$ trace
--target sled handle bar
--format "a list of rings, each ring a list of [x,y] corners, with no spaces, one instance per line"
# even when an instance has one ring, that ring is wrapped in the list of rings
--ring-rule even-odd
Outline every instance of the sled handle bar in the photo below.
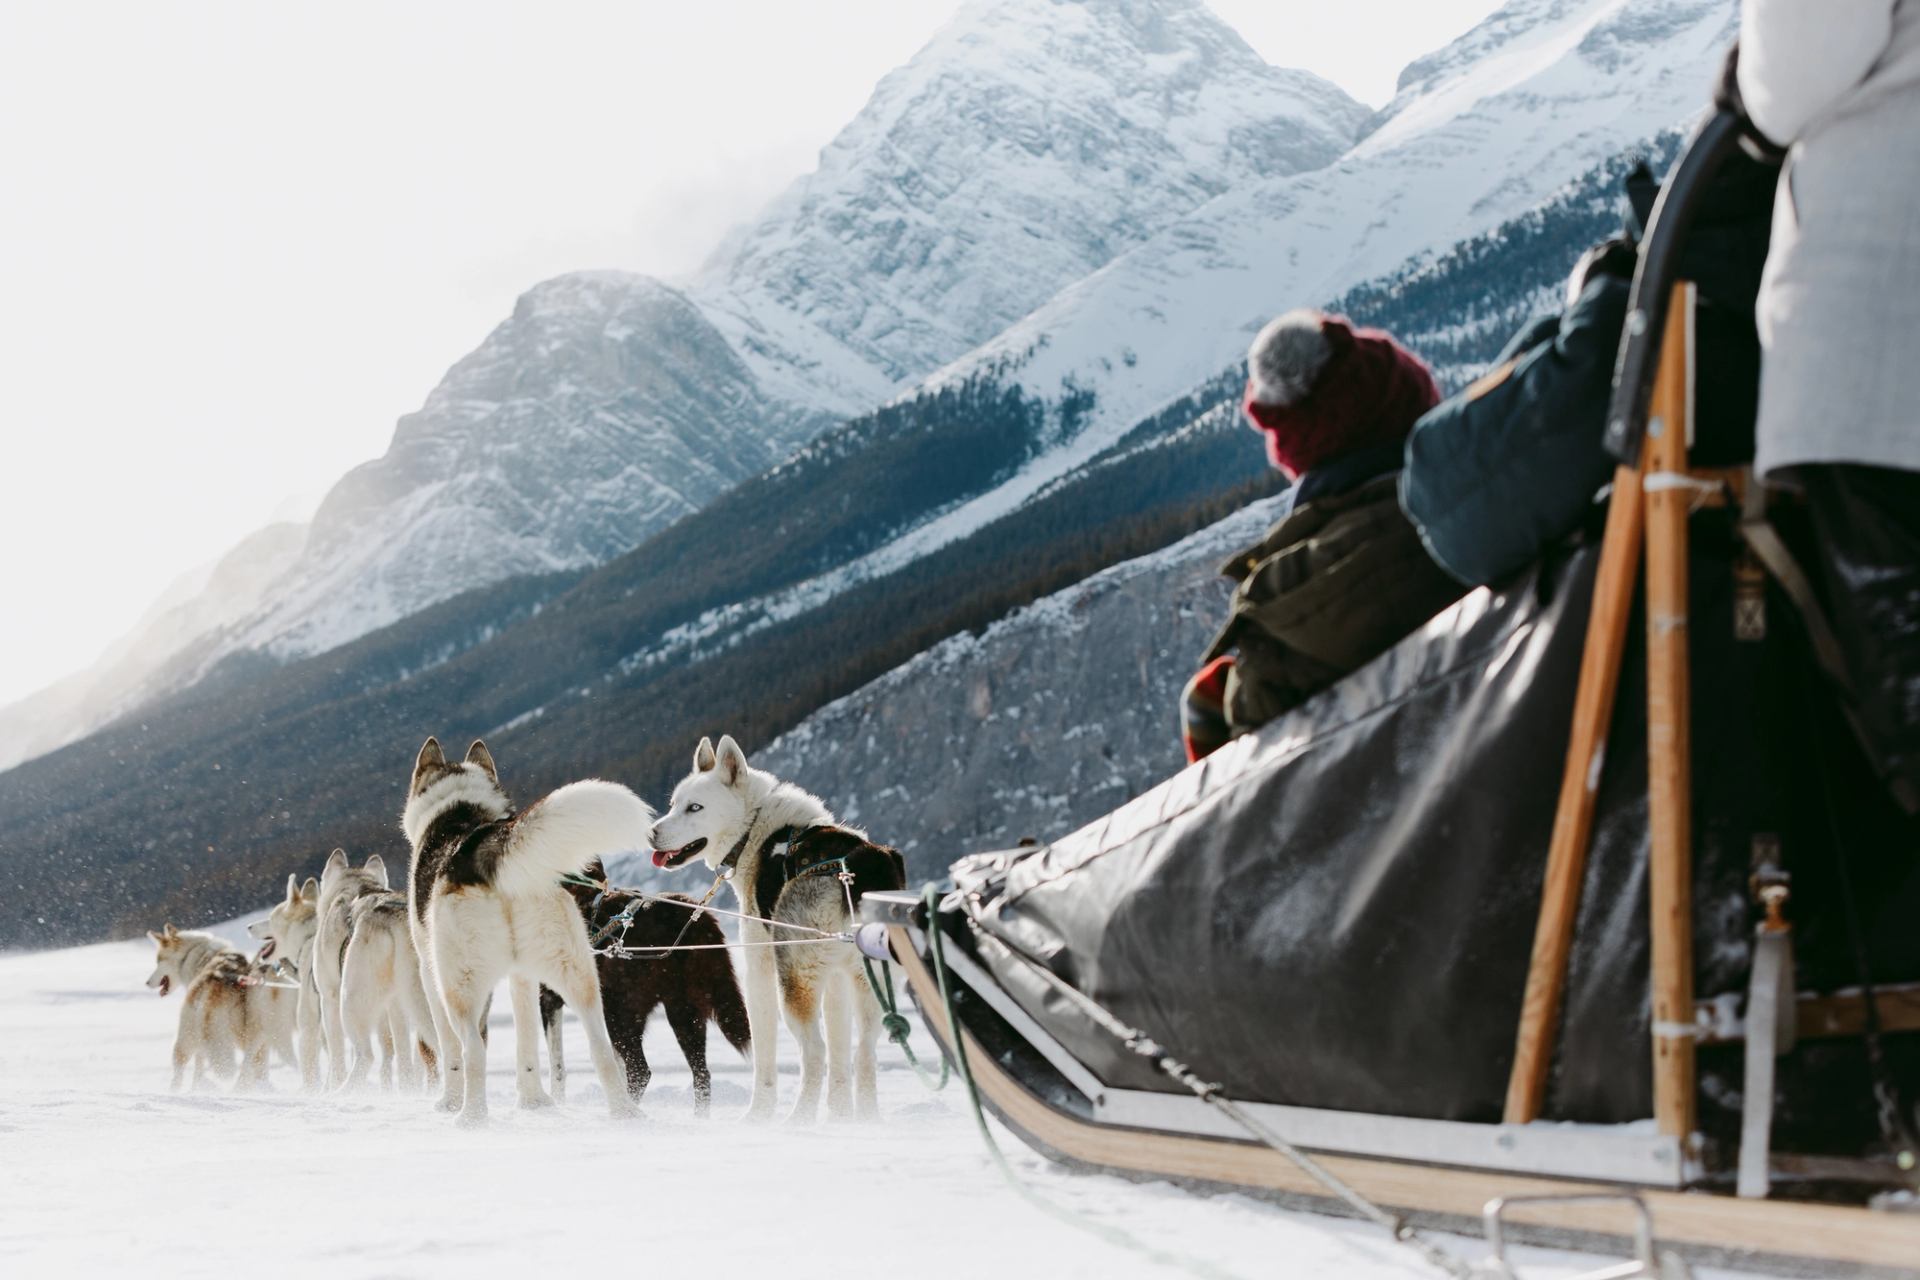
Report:
[[[1484,1273],[1499,1280],[1519,1280],[1508,1255],[1504,1220],[1508,1209],[1516,1207],[1551,1206],[1579,1207],[1621,1205],[1636,1213],[1633,1234],[1634,1259],[1628,1263],[1583,1274],[1576,1280],[1655,1280],[1664,1274],[1656,1242],[1651,1211],[1641,1196],[1631,1191],[1520,1195],[1496,1198],[1487,1202],[1483,1211],[1484,1228],[1492,1254],[1485,1265]]]
[[[1731,111],[1717,111],[1696,129],[1657,195],[1649,220],[1631,284],[1628,315],[1616,361],[1604,438],[1607,451],[1622,465],[1638,466],[1680,247],[1702,196],[1729,155],[1739,146],[1742,123]]]

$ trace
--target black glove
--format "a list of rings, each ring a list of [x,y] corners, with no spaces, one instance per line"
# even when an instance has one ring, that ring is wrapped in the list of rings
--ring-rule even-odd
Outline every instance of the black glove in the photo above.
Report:
[[[1741,127],[1740,144],[1754,160],[1777,165],[1784,160],[1788,150],[1759,131],[1748,114],[1741,95],[1738,79],[1739,44],[1737,40],[1728,49],[1722,64],[1712,99],[1716,108],[1737,116]]]

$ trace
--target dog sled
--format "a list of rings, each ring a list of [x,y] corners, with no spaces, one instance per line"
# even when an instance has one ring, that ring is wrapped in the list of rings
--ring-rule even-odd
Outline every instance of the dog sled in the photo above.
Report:
[[[1740,473],[1689,468],[1692,289],[1670,271],[1692,201],[1736,142],[1735,122],[1721,115],[1702,126],[1667,182],[1642,249],[1607,430],[1620,465],[1600,542],[1563,553],[1502,590],[1476,592],[1336,688],[1054,845],[964,858],[944,895],[867,894],[861,946],[898,964],[931,1030],[989,1110],[1036,1149],[1073,1166],[1257,1192],[1300,1206],[1367,1217],[1418,1245],[1424,1228],[1487,1228],[1496,1262],[1508,1239],[1632,1253],[1636,1261],[1608,1274],[1671,1274],[1674,1257],[1804,1274],[1920,1275],[1920,1218],[1910,1100],[1920,1093],[1920,836],[1873,776],[1817,661],[1828,642],[1790,553],[1794,520]],[[1427,1241],[1427,1259],[1462,1276],[1471,1270]]]

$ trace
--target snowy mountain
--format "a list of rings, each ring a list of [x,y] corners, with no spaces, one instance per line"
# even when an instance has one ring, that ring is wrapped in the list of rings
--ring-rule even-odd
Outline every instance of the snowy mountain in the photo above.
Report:
[[[323,651],[472,587],[515,576],[585,568],[619,554],[771,463],[818,422],[766,398],[736,353],[681,293],[643,275],[585,271],[544,282],[521,296],[511,317],[448,373],[420,410],[402,419],[385,456],[353,470],[332,488],[317,511],[303,555],[283,585],[219,648],[256,649],[282,656]]]
[[[961,500],[949,500],[841,565],[757,601],[733,603],[687,629],[710,640],[740,625],[761,626],[804,612],[864,581],[892,573],[1011,512],[1099,456],[1146,417],[1237,364],[1257,327],[1286,306],[1326,304],[1358,285],[1445,250],[1555,196],[1568,184],[1635,143],[1698,114],[1737,17],[1726,0],[1516,0],[1424,64],[1380,116],[1380,126],[1333,165],[1296,176],[1243,183],[1066,289],[1011,327],[924,381],[920,396],[987,380],[1041,407],[1046,424],[1010,476]]]
[[[864,412],[1000,331],[1073,281],[1239,182],[1324,165],[1350,146],[1368,111],[1317,76],[1270,67],[1197,0],[975,0],[877,88],[864,110],[822,151],[819,166],[724,243],[685,292],[639,275],[590,271],[539,284],[397,429],[387,455],[350,472],[328,496],[296,561],[278,566],[266,596],[211,596],[175,613],[167,635],[135,629],[130,660],[92,670],[0,715],[13,743],[0,767],[76,737],[151,695],[187,685],[226,658],[254,651],[279,660],[329,649],[462,592],[518,575],[589,567],[626,551],[843,416]],[[196,639],[190,663],[164,662]]]
[[[224,660],[252,651],[276,659],[325,650],[472,588],[512,577],[582,569],[618,555],[746,477],[763,470],[827,419],[766,398],[733,350],[682,294],[643,275],[606,271],[576,273],[540,283],[520,298],[511,316],[447,373],[419,410],[401,419],[386,454],[336,481],[308,525],[272,525],[241,542],[211,574],[177,583],[105,658],[84,672],[0,713],[0,768],[57,747],[153,697],[191,685]]]
[[[460,592],[511,577],[601,564],[774,463],[841,414],[871,409],[906,379],[967,351],[1119,251],[1245,177],[1326,163],[1350,144],[1365,111],[1331,84],[1268,66],[1196,0],[991,0],[968,7],[904,67],[884,80],[862,112],[823,153],[820,168],[782,197],[684,293],[644,276],[583,272],[536,286],[479,349],[455,366],[419,412],[401,421],[386,457],[350,472],[321,504],[302,562],[259,611],[214,651],[261,650],[281,658],[324,651]]]
[[[1370,115],[1366,108],[1316,75],[1271,67],[1198,0],[973,0],[907,64],[884,78],[863,111],[822,151],[818,167],[727,240],[692,290],[766,383],[800,399],[854,412],[987,340],[1073,282],[1189,211],[1241,182],[1319,168],[1347,150]]]

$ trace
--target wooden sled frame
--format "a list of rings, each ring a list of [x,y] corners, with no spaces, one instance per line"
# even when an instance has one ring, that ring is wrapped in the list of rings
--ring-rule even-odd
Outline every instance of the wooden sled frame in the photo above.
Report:
[[[1751,1199],[1684,1189],[1697,1174],[1695,1042],[1715,1037],[1697,1014],[1692,990],[1691,849],[1687,521],[1696,504],[1738,495],[1741,475],[1694,473],[1687,462],[1692,397],[1692,286],[1674,282],[1672,268],[1691,204],[1738,141],[1736,121],[1722,113],[1703,124],[1660,195],[1637,270],[1607,430],[1609,448],[1623,461],[1615,476],[1503,1124],[1459,1125],[1274,1107],[1278,1127],[1363,1195],[1426,1225],[1476,1233],[1491,1202],[1551,1196],[1561,1203],[1516,1208],[1507,1234],[1545,1244],[1630,1252],[1636,1216],[1619,1194],[1631,1189],[1651,1214],[1660,1243],[1696,1260],[1804,1274],[1920,1276],[1920,1212],[1883,1212],[1837,1204]],[[1536,1126],[1545,1092],[1599,780],[1643,548],[1647,567],[1651,973],[1655,1136],[1620,1131],[1562,1135],[1563,1153],[1536,1154],[1557,1126]],[[1252,1190],[1320,1211],[1344,1212],[1325,1190],[1276,1150],[1210,1128],[1169,1096],[1149,1095],[1131,1108],[1097,1081],[1061,1077],[1075,1066],[1050,1038],[955,947],[947,949],[957,1014],[981,1100],[1022,1139],[1061,1162],[1130,1175]],[[910,894],[877,894],[863,900],[864,918],[881,923],[928,1026],[951,1057],[949,1010],[925,961],[927,921]],[[1826,999],[1819,1015],[1830,1035],[1858,1027],[1858,1000]],[[1920,995],[1902,990],[1898,1011],[1888,1028],[1920,1025]],[[1009,1036],[1034,1051],[1027,1070],[1006,1049]],[[1603,1203],[1564,1201],[1591,1193]]]

